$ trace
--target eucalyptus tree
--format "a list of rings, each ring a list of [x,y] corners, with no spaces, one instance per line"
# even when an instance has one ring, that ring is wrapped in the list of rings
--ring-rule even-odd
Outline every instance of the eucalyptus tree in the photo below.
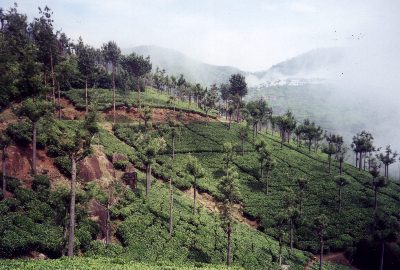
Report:
[[[61,102],[60,98],[61,92],[61,88],[65,90],[69,88],[70,86],[70,82],[73,77],[77,75],[78,72],[77,65],[75,58],[71,57],[69,57],[64,60],[59,62],[55,67],[55,76],[57,85],[58,95],[58,111],[59,119],[61,120],[62,115],[61,114]],[[88,112],[87,101],[87,91],[86,94],[86,112]]]
[[[171,123],[170,124],[169,135],[171,136],[172,154],[172,158],[174,161],[175,157],[175,146],[176,138],[181,134],[180,130],[179,125],[178,123],[173,122]]]
[[[210,88],[205,94],[205,96],[203,100],[202,101],[204,111],[205,109],[206,115],[207,116],[208,116],[208,112],[212,109],[215,108],[215,105],[218,100],[218,89],[214,83]]]
[[[139,133],[135,142],[136,148],[138,151],[139,156],[143,162],[145,166],[146,172],[146,196],[148,196],[151,188],[151,173],[152,165],[155,161],[157,154],[165,150],[166,146],[166,143],[163,137],[155,137],[148,133]]]
[[[222,84],[219,86],[220,96],[222,101],[223,101],[224,105],[225,117],[227,121],[228,119],[228,103],[231,99],[231,97],[229,89],[229,85],[227,84]]]
[[[328,155],[328,172],[331,173],[331,166],[332,156],[337,153],[337,148],[331,143],[328,144],[323,146],[322,148],[322,152]]]
[[[31,122],[32,126],[32,174],[36,176],[36,164],[37,156],[36,152],[37,134],[37,125],[40,119],[46,116],[50,115],[52,109],[52,105],[46,101],[40,100],[27,99],[22,103],[21,107],[17,110],[17,114],[22,117],[26,118]]]
[[[349,148],[345,146],[342,146],[336,153],[336,158],[339,163],[339,171],[341,175],[343,172],[343,166],[344,162],[346,159],[348,155],[348,150]]]
[[[248,135],[249,129],[248,124],[246,122],[242,122],[238,124],[238,138],[240,139],[241,143],[241,154],[243,157],[244,153],[244,143],[247,138],[248,140]]]
[[[305,193],[307,191],[309,184],[309,180],[303,177],[299,177],[301,178],[297,178],[297,183],[299,191],[298,199],[299,201],[299,211],[301,215],[303,212],[303,208]]]
[[[249,120],[252,122],[253,130],[253,136],[254,138],[257,134],[259,125],[264,122],[264,120],[269,118],[272,114],[272,109],[268,107],[267,103],[264,99],[260,99],[255,101],[251,101],[246,104],[246,108],[248,111],[250,118]]]
[[[314,234],[319,238],[320,248],[319,270],[322,270],[323,257],[324,243],[324,238],[326,235],[326,230],[328,223],[328,218],[323,214],[321,214],[313,219],[312,227],[313,227]]]
[[[388,243],[395,243],[399,240],[400,223],[395,217],[391,216],[387,216],[382,213],[378,213],[374,216],[374,220],[371,227],[373,235],[374,240],[378,242],[381,246],[381,250],[379,268],[380,270],[384,269],[385,245]],[[387,267],[390,268],[390,266]]]
[[[38,59],[43,65],[44,82],[46,87],[47,87],[48,78],[50,74],[52,82],[52,98],[54,105],[56,100],[55,95],[55,87],[54,66],[59,60],[60,53],[57,38],[58,33],[55,33],[53,24],[54,20],[52,18],[53,13],[49,7],[45,6],[43,9],[39,7],[39,18],[34,18],[34,21],[30,24],[29,29],[29,33],[38,49]]]
[[[258,154],[258,159],[260,163],[260,181],[265,181],[266,190],[265,191],[268,196],[269,193],[269,177],[270,173],[275,166],[276,162],[272,156],[272,155],[269,149],[268,149],[266,141],[262,139],[257,142],[256,143],[255,147]]]
[[[113,124],[115,124],[116,113],[115,102],[115,97],[116,91],[115,82],[116,68],[119,62],[121,51],[120,49],[114,41],[110,41],[107,43],[103,44],[102,49],[102,54],[107,64],[111,64],[112,74],[113,97]]]
[[[231,165],[232,162],[233,164],[233,158],[235,157],[236,153],[234,148],[235,146],[230,142],[225,142],[223,145],[223,157],[224,169],[227,170]]]
[[[75,228],[75,214],[76,192],[77,165],[79,161],[90,155],[92,151],[91,146],[92,138],[98,131],[97,118],[96,111],[93,110],[85,116],[85,120],[78,125],[75,129],[66,128],[59,134],[58,139],[61,150],[65,155],[69,157],[71,164],[71,178],[70,199],[69,222],[68,252],[68,257],[74,256]]]
[[[289,224],[289,236],[290,248],[293,249],[294,245],[294,231],[296,224],[298,221],[300,217],[300,212],[297,206],[298,201],[297,200],[296,196],[292,188],[286,188],[284,192],[284,207],[287,214],[287,216]]]
[[[229,83],[229,93],[236,105],[236,121],[239,122],[240,110],[240,105],[242,100],[244,96],[246,96],[248,91],[247,86],[247,84],[243,75],[238,73],[239,74],[234,74],[230,76]]]
[[[358,167],[360,171],[362,168],[362,164],[364,155],[372,151],[374,147],[373,145],[373,141],[374,139],[371,133],[365,131],[361,131],[363,132],[357,133],[354,137],[353,135],[353,140],[351,146],[356,155],[356,167]]]
[[[378,193],[380,188],[384,187],[388,185],[388,180],[386,177],[382,176],[377,176],[379,177],[374,178],[372,184],[374,191],[374,198],[375,196],[374,205],[374,211],[376,211],[378,207],[377,196]]]
[[[186,171],[193,179],[192,183],[193,193],[193,201],[194,199],[193,208],[193,215],[195,215],[196,209],[196,199],[197,185],[197,181],[205,176],[205,171],[199,162],[197,158],[191,155],[190,154],[187,158],[186,167]]]
[[[301,123],[301,125],[297,125],[295,129],[294,128],[294,133],[296,136],[296,143],[299,148],[301,145],[301,137],[304,131],[304,127]]]
[[[11,144],[12,140],[11,139],[7,134],[2,132],[0,135],[0,148],[2,152],[2,188],[3,196],[5,195],[6,191],[6,161],[8,157],[7,153],[7,149]]]
[[[335,177],[335,182],[338,188],[338,202],[339,204],[338,211],[341,212],[342,206],[342,190],[345,186],[349,185],[349,181],[347,176],[341,175],[339,175]]]
[[[278,126],[280,131],[281,141],[281,149],[283,146],[284,141],[285,143],[285,139],[287,136],[287,141],[289,144],[290,140],[291,133],[296,127],[296,121],[292,112],[288,111],[283,115],[278,117],[276,122]]]
[[[132,79],[133,80],[138,81],[142,80],[142,77],[151,71],[152,67],[149,56],[145,58],[141,55],[138,55],[134,53],[131,53],[131,54],[125,57],[123,57],[121,63],[125,70],[127,70]],[[141,83],[136,83],[137,89],[134,89],[137,91],[138,99],[138,107],[140,113],[141,107],[141,93],[140,95],[141,90],[139,86],[140,84]],[[158,79],[157,82],[158,84]]]
[[[234,204],[239,201],[240,197],[240,193],[238,181],[239,175],[235,170],[234,167],[229,167],[225,169],[225,175],[221,179],[221,180],[218,184],[217,188],[221,195],[221,202],[220,206],[221,212],[221,216],[223,223],[224,229],[227,236],[227,255],[226,262],[228,269],[231,264],[231,242],[233,230],[234,214]]]
[[[84,45],[82,40],[83,39],[79,38],[77,48],[76,50],[78,66],[80,74],[84,77],[85,85],[85,103],[86,113],[88,113],[88,81],[93,77],[95,72],[96,72],[96,50],[92,47],[88,45]]]
[[[388,178],[389,170],[389,166],[394,163],[396,162],[396,158],[398,155],[399,154],[395,151],[393,152],[390,145],[388,145],[385,150],[384,153],[379,153],[377,156],[377,158],[381,161],[384,166],[384,175],[387,179]]]

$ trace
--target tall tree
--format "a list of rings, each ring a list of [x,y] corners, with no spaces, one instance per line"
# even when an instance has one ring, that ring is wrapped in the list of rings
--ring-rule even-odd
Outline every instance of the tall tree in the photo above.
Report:
[[[349,182],[348,177],[347,177],[343,175],[339,175],[335,177],[335,182],[338,188],[338,205],[339,203],[338,211],[341,212],[342,206],[342,191],[343,187],[344,187],[349,184]]]
[[[309,183],[308,179],[300,177],[301,178],[297,178],[297,184],[299,189],[299,193],[298,197],[299,201],[299,211],[301,215],[303,212],[303,206],[305,194],[306,190],[308,189]]]
[[[113,95],[113,124],[115,124],[115,116],[116,118],[115,111],[115,90],[116,92],[115,84],[115,80],[116,68],[120,58],[121,52],[120,48],[117,45],[114,41],[110,41],[107,43],[103,44],[102,48],[102,52],[103,56],[107,63],[111,64],[112,71],[112,75]]]
[[[274,159],[272,157],[270,150],[268,149],[266,141],[262,139],[257,142],[256,143],[255,147],[257,152],[259,156],[258,159],[260,163],[260,181],[265,181],[266,191],[265,189],[267,196],[269,193],[269,175],[276,163]]]
[[[2,133],[0,135],[0,148],[2,152],[2,188],[3,196],[5,196],[6,190],[6,161],[8,157],[7,154],[7,149],[8,147],[11,143],[11,138],[7,135],[8,134]]]
[[[321,214],[313,219],[313,227],[315,235],[319,238],[320,248],[320,253],[319,266],[319,270],[322,270],[323,257],[324,243],[324,238],[326,234],[326,229],[328,222],[328,218],[323,214]]]
[[[151,188],[151,171],[152,167],[151,167],[155,160],[157,154],[165,150],[166,146],[166,143],[163,137],[154,137],[148,133],[144,134],[140,133],[137,138],[135,143],[136,147],[139,151],[139,155],[143,162],[145,166],[146,170],[146,197],[149,193]]]
[[[234,74],[230,76],[229,83],[230,83],[229,90],[230,94],[234,101],[236,105],[236,114],[237,114],[236,118],[237,122],[239,122],[240,110],[240,105],[243,98],[247,93],[248,92],[247,85],[245,78],[242,74]]]
[[[93,136],[98,132],[97,117],[95,110],[86,115],[85,120],[79,124],[79,126],[75,129],[65,128],[58,138],[62,151],[68,156],[71,162],[71,182],[70,195],[69,226],[68,249],[68,257],[74,256],[75,228],[75,215],[76,193],[76,187],[77,165],[78,162],[91,154],[91,143]]]
[[[196,199],[197,181],[205,176],[205,172],[203,168],[196,157],[189,155],[187,158],[186,168],[186,172],[193,178],[192,184],[193,190],[193,197],[194,201],[193,208],[193,215],[195,215],[196,207]]]
[[[227,170],[231,165],[233,161],[233,159],[236,154],[233,144],[229,142],[225,142],[223,145],[223,149],[224,155],[223,154],[224,169]]]
[[[244,153],[244,143],[247,138],[248,140],[248,136],[249,128],[247,122],[240,122],[238,126],[238,138],[240,139],[241,143],[241,154],[243,157]]]
[[[288,219],[289,223],[289,232],[290,244],[290,248],[293,249],[294,245],[294,230],[300,216],[300,212],[297,206],[297,199],[294,192],[292,188],[286,188],[285,192],[284,193],[284,204]]]
[[[385,177],[383,176],[379,176],[373,179],[372,185],[374,190],[375,203],[374,204],[374,211],[377,211],[378,205],[377,199],[377,195],[379,191],[379,189],[388,185],[388,179]]]
[[[134,53],[131,53],[131,54],[123,58],[121,63],[123,67],[127,70],[132,79],[136,81],[141,81],[144,75],[145,75],[151,71],[152,67],[149,56],[145,58],[142,55],[138,55]],[[138,94],[138,109],[140,113],[141,107],[141,95],[140,93],[141,91],[140,87],[136,87],[135,91],[136,90]],[[160,81],[159,86],[161,89],[161,85],[162,77],[158,80]],[[134,85],[139,86],[139,83]]]
[[[54,68],[55,64],[59,61],[60,53],[57,38],[58,32],[54,34],[54,29],[53,24],[54,20],[52,18],[53,13],[49,7],[45,6],[43,9],[39,7],[39,13],[40,17],[35,19],[30,25],[29,32],[39,50],[38,51],[38,60],[43,64],[44,70],[44,82],[46,87],[48,81],[47,79],[50,74],[52,82],[52,98],[54,105],[56,101],[55,94],[55,83]]]
[[[389,166],[395,162],[396,162],[396,158],[398,155],[399,154],[395,151],[393,152],[389,144],[386,148],[384,153],[379,153],[377,156],[377,157],[384,165],[384,175],[387,179],[388,178],[389,172]]]
[[[377,213],[374,218],[372,225],[372,229],[373,235],[374,240],[380,243],[381,248],[381,252],[379,268],[380,270],[384,270],[385,247],[386,243],[390,242],[394,243],[398,240],[399,236],[400,224],[396,218],[392,216],[386,216],[381,213]]]
[[[332,157],[335,153],[336,154],[337,148],[331,143],[328,144],[323,146],[322,148],[322,152],[328,155],[328,172],[331,173],[331,167]]]
[[[226,262],[228,269],[231,264],[231,242],[233,230],[233,220],[234,204],[239,201],[240,193],[238,186],[238,180],[239,176],[233,167],[228,167],[230,168],[225,169],[225,176],[223,176],[218,184],[217,188],[221,195],[221,200],[222,202],[220,206],[221,210],[221,215],[224,227],[227,237],[227,255]]]
[[[339,163],[339,171],[341,175],[343,172],[343,164],[346,159],[348,155],[347,153],[348,151],[348,147],[344,146],[343,145],[336,153],[336,158]]]
[[[74,58],[73,57],[69,57],[62,61],[57,64],[54,69],[55,71],[55,75],[58,92],[58,109],[59,119],[61,120],[62,115],[61,114],[61,100],[60,102],[61,89],[65,90],[69,88],[70,86],[70,81],[78,72],[77,68],[77,64]]]
[[[45,101],[39,100],[28,99],[23,102],[21,107],[18,109],[17,113],[19,116],[26,117],[31,122],[32,126],[32,174],[36,176],[36,163],[37,157],[36,153],[37,133],[37,125],[39,120],[43,117],[50,114],[52,107],[52,105]]]
[[[79,71],[82,75],[84,79],[85,83],[85,103],[86,113],[88,113],[89,104],[88,103],[88,84],[89,80],[93,77],[95,73],[97,68],[96,65],[97,61],[96,60],[96,50],[92,47],[88,45],[84,45],[82,40],[81,37],[78,41],[78,43],[76,51],[78,58],[78,65]]]

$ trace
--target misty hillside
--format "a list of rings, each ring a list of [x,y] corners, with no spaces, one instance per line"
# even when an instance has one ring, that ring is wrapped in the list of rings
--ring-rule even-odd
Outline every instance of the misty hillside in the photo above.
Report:
[[[178,76],[176,75],[182,74],[191,81],[200,83],[206,86],[216,82],[217,84],[224,83],[231,74],[243,72],[237,68],[226,66],[219,66],[207,64],[189,57],[182,53],[175,50],[156,46],[139,46],[131,49],[125,49],[125,53],[135,52],[142,55],[150,55],[154,70],[158,67],[161,69],[165,69],[168,74]]]

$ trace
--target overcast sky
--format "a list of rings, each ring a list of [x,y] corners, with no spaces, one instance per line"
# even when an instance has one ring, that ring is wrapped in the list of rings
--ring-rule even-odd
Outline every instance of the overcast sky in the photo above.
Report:
[[[377,50],[384,44],[398,44],[400,19],[398,19],[400,1],[340,0],[261,1],[205,0],[200,1],[184,0],[125,1],[119,0],[39,0],[35,1],[22,0],[18,1],[20,12],[27,13],[30,19],[38,15],[37,6],[47,5],[53,10],[56,28],[61,29],[75,41],[80,35],[88,43],[98,47],[105,41],[115,40],[121,48],[128,48],[140,45],[155,45],[175,49],[202,61],[213,64],[234,66],[251,71],[265,69],[276,63],[315,48],[343,46],[357,48],[373,41]],[[1,7],[9,8],[15,0],[1,0]]]

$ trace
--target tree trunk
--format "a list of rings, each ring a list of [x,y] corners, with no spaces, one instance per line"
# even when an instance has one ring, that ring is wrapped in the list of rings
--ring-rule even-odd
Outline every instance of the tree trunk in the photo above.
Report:
[[[193,215],[195,215],[196,207],[196,177],[194,177],[193,190],[194,201],[193,208]]]
[[[237,109],[236,107],[237,111],[237,122],[239,122],[240,108],[240,101],[238,97],[237,105]]]
[[[85,80],[85,103],[86,113],[88,113],[88,86],[87,77]]]
[[[5,197],[6,189],[6,150],[7,149],[3,148],[2,155],[2,187],[3,197]]]
[[[61,104],[60,93],[60,86],[59,82],[57,83],[58,89],[58,106],[59,120],[63,119],[62,118]]]
[[[74,156],[72,156],[71,159],[72,164],[71,179],[70,201],[69,233],[68,246],[68,254],[66,254],[70,257],[74,256],[74,249],[75,229],[75,211],[76,183],[76,176],[77,172],[76,165],[76,160]]]
[[[291,216],[290,221],[290,249],[293,249],[293,219]]]
[[[172,178],[171,176],[169,183],[170,194],[169,211],[169,235],[172,236],[173,230],[173,193],[172,182]]]
[[[50,53],[50,58],[51,70],[52,84],[52,88],[53,102],[54,106],[56,104],[55,91],[55,80],[54,73],[53,58],[51,50]]]
[[[106,209],[107,213],[106,226],[106,237],[105,242],[107,246],[110,242],[110,198],[107,202]]]
[[[339,161],[339,165],[340,175],[342,175],[343,171],[343,161],[341,158]]]
[[[383,270],[384,260],[384,255],[385,247],[384,242],[382,242],[381,253],[380,266],[380,270]]]
[[[322,270],[322,266],[323,254],[323,250],[324,244],[322,236],[321,235],[320,242],[320,259],[319,266],[319,270]]]
[[[33,126],[33,130],[32,147],[32,174],[35,175],[36,175],[36,144],[37,138],[36,140],[37,126],[37,122],[33,122],[32,124]]]
[[[374,209],[375,212],[377,209],[377,191],[378,189],[376,185],[374,188],[375,201],[374,206],[375,204]]]
[[[227,231],[227,260],[226,264],[227,262],[227,267],[229,268],[231,264],[231,236],[232,232],[231,223],[229,222],[227,226],[228,226]]]
[[[113,91],[113,124],[115,124],[116,113],[115,98],[115,90],[116,92],[115,85],[115,66],[113,63],[112,71],[112,75]]]
[[[339,212],[341,212],[341,186],[339,186]]]
[[[331,156],[329,153],[328,158],[328,172],[331,173]]]
[[[175,136],[173,136],[172,139],[172,158],[174,161],[175,155]]]
[[[309,142],[308,149],[309,147],[309,152],[311,152],[311,144],[312,140],[310,139],[309,138]]]
[[[146,169],[146,195],[147,197],[150,191],[151,185],[151,165],[149,164],[147,164]]]
[[[359,170],[361,170],[362,166],[362,152],[360,152],[359,163]]]

